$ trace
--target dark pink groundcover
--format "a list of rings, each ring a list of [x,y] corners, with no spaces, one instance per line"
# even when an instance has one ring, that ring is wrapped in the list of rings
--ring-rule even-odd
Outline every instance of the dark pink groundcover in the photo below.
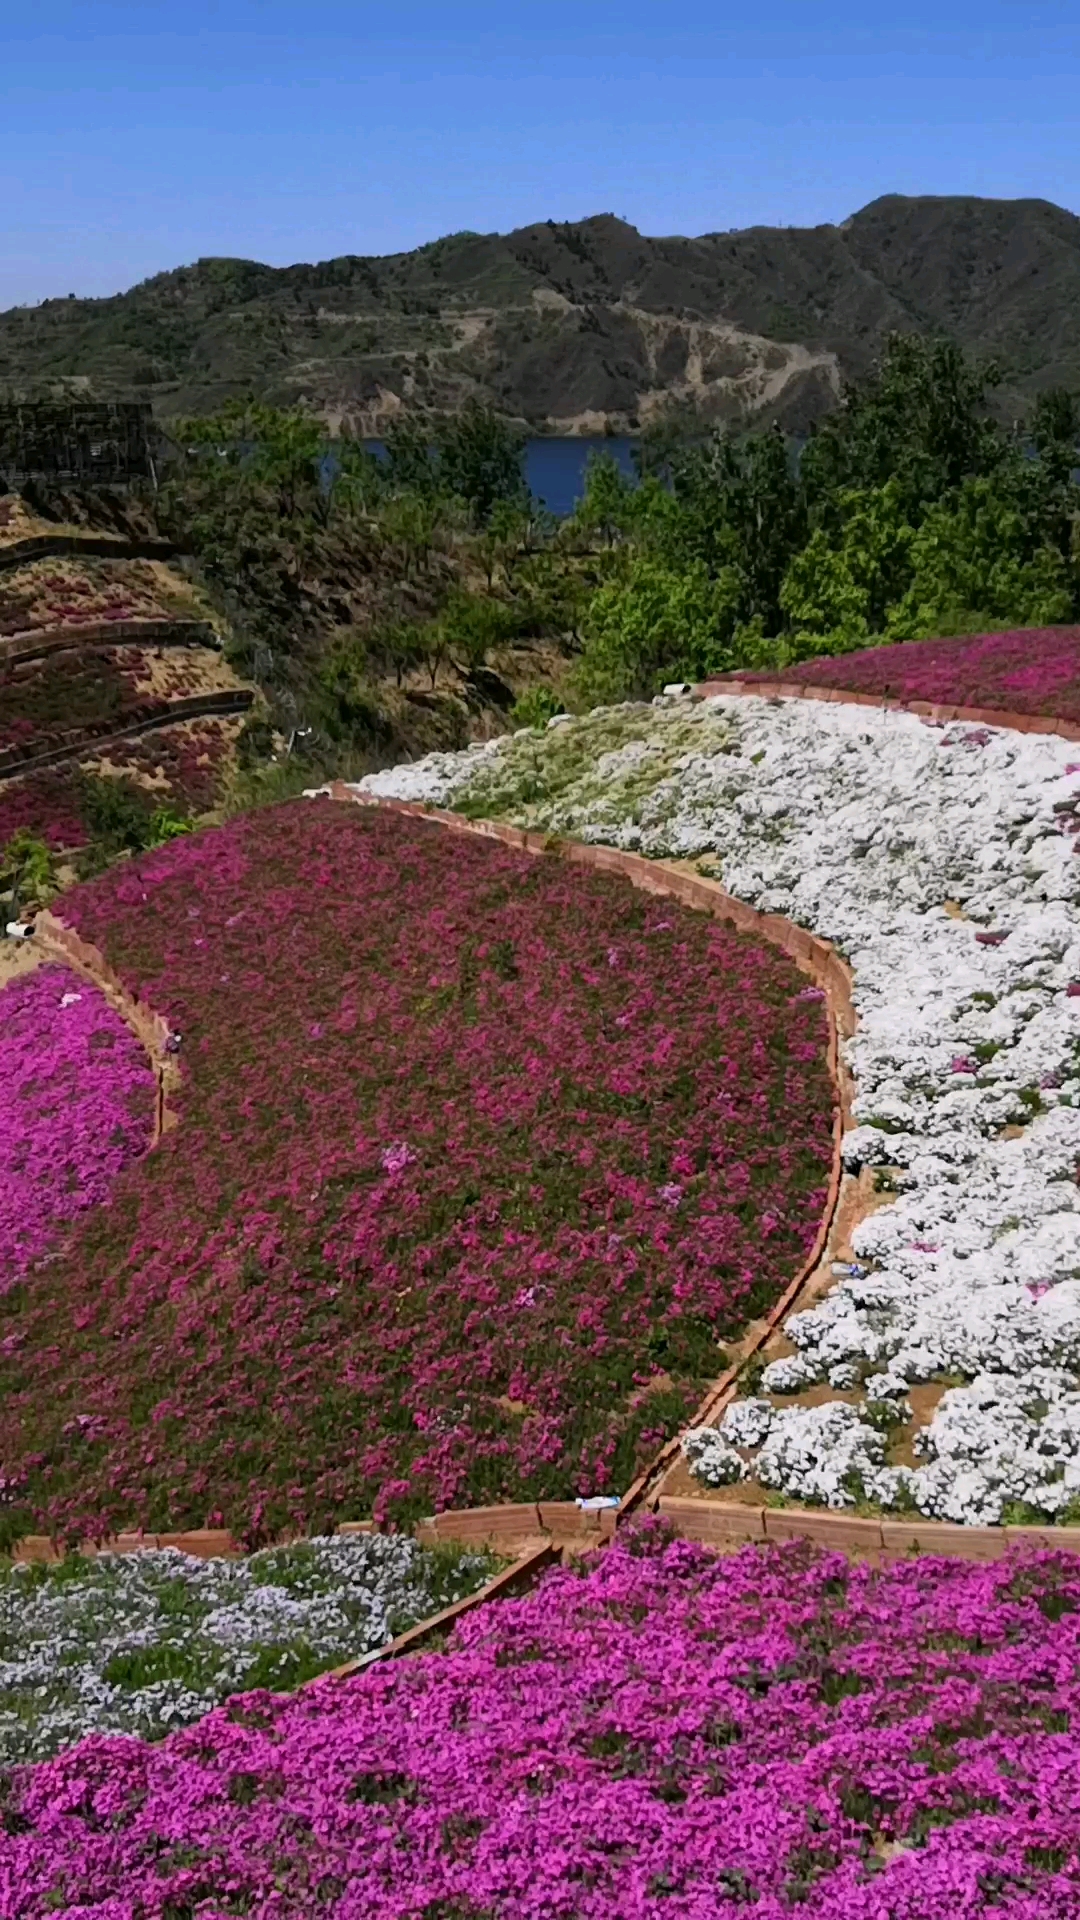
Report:
[[[746,682],[783,680],[795,683],[832,687],[894,699],[1010,711],[1080,723],[1080,627],[1024,629],[867,648],[851,654],[805,661],[781,671],[740,672],[736,677]]]
[[[819,1223],[831,1168],[833,1099],[823,998],[781,953],[624,881],[380,810],[302,799],[169,844],[63,896],[63,913],[180,1036],[179,1127],[116,1183],[109,1209],[86,1219],[63,1258],[34,1273],[15,1323],[20,1344],[0,1354],[7,1465],[26,1531],[227,1524],[247,1538],[375,1514],[403,1519],[448,1506],[621,1491],[662,1440],[685,1422],[723,1361],[717,1344],[771,1305],[805,1259]],[[81,1441],[65,1425],[74,1409],[84,1418]]]
[[[13,1774],[0,1801],[0,1920],[35,1920],[58,1911],[106,1920],[208,1920],[333,1915],[342,1920],[783,1920],[798,1911],[822,1920],[1077,1920],[1080,1898],[1080,1560],[1061,1553],[982,1566],[927,1558],[876,1571],[795,1543],[719,1559],[646,1521],[585,1573],[559,1568],[530,1596],[481,1608],[461,1622],[449,1650],[388,1664],[347,1681],[324,1680],[296,1697],[248,1694],[154,1747],[126,1737],[92,1737],[59,1759]]]
[[[156,1079],[144,1049],[98,990],[66,967],[48,965],[14,979],[0,990],[0,1301],[13,1289],[74,1219],[105,1201],[121,1169],[148,1147],[153,1129]],[[0,1339],[12,1336],[9,1327],[1,1328]]]

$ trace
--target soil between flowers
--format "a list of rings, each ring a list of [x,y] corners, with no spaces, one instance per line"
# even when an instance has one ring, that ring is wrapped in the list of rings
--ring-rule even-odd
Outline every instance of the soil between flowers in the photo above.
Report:
[[[174,844],[65,897],[65,916],[182,1036],[181,1127],[117,1184],[110,1209],[84,1223],[65,1257],[31,1276],[12,1322],[24,1339],[0,1364],[10,1419],[8,1533],[45,1523],[75,1534],[121,1524],[224,1523],[245,1534],[367,1514],[405,1518],[434,1507],[620,1490],[660,1441],[684,1424],[728,1337],[776,1298],[814,1237],[830,1165],[832,1100],[823,1007],[784,958],[667,901],[641,897],[623,882],[448,835],[434,825],[303,800]]]

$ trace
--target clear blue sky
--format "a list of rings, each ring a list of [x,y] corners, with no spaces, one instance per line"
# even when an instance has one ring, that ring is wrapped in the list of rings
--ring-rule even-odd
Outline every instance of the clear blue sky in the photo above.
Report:
[[[800,225],[839,220],[882,192],[1043,196],[1080,211],[1080,0],[899,0],[891,6],[846,0],[638,0],[398,1],[280,0],[12,0],[0,5],[0,308],[62,293],[105,294],[204,254],[229,254],[278,263],[400,250],[462,227],[486,231],[610,210],[650,233],[696,233],[759,223]]]

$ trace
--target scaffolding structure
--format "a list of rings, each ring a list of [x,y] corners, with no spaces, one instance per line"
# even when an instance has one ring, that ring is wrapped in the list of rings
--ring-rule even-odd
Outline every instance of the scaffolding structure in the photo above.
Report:
[[[134,402],[37,401],[0,403],[0,490],[11,489],[30,479],[87,486],[128,484],[144,479],[156,484],[159,441],[150,405]]]

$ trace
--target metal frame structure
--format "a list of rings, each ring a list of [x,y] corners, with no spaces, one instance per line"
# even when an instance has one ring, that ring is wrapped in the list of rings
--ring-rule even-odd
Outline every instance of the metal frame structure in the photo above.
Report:
[[[0,403],[0,491],[31,479],[87,485],[123,485],[145,479],[156,485],[159,438],[149,403],[54,401]]]

